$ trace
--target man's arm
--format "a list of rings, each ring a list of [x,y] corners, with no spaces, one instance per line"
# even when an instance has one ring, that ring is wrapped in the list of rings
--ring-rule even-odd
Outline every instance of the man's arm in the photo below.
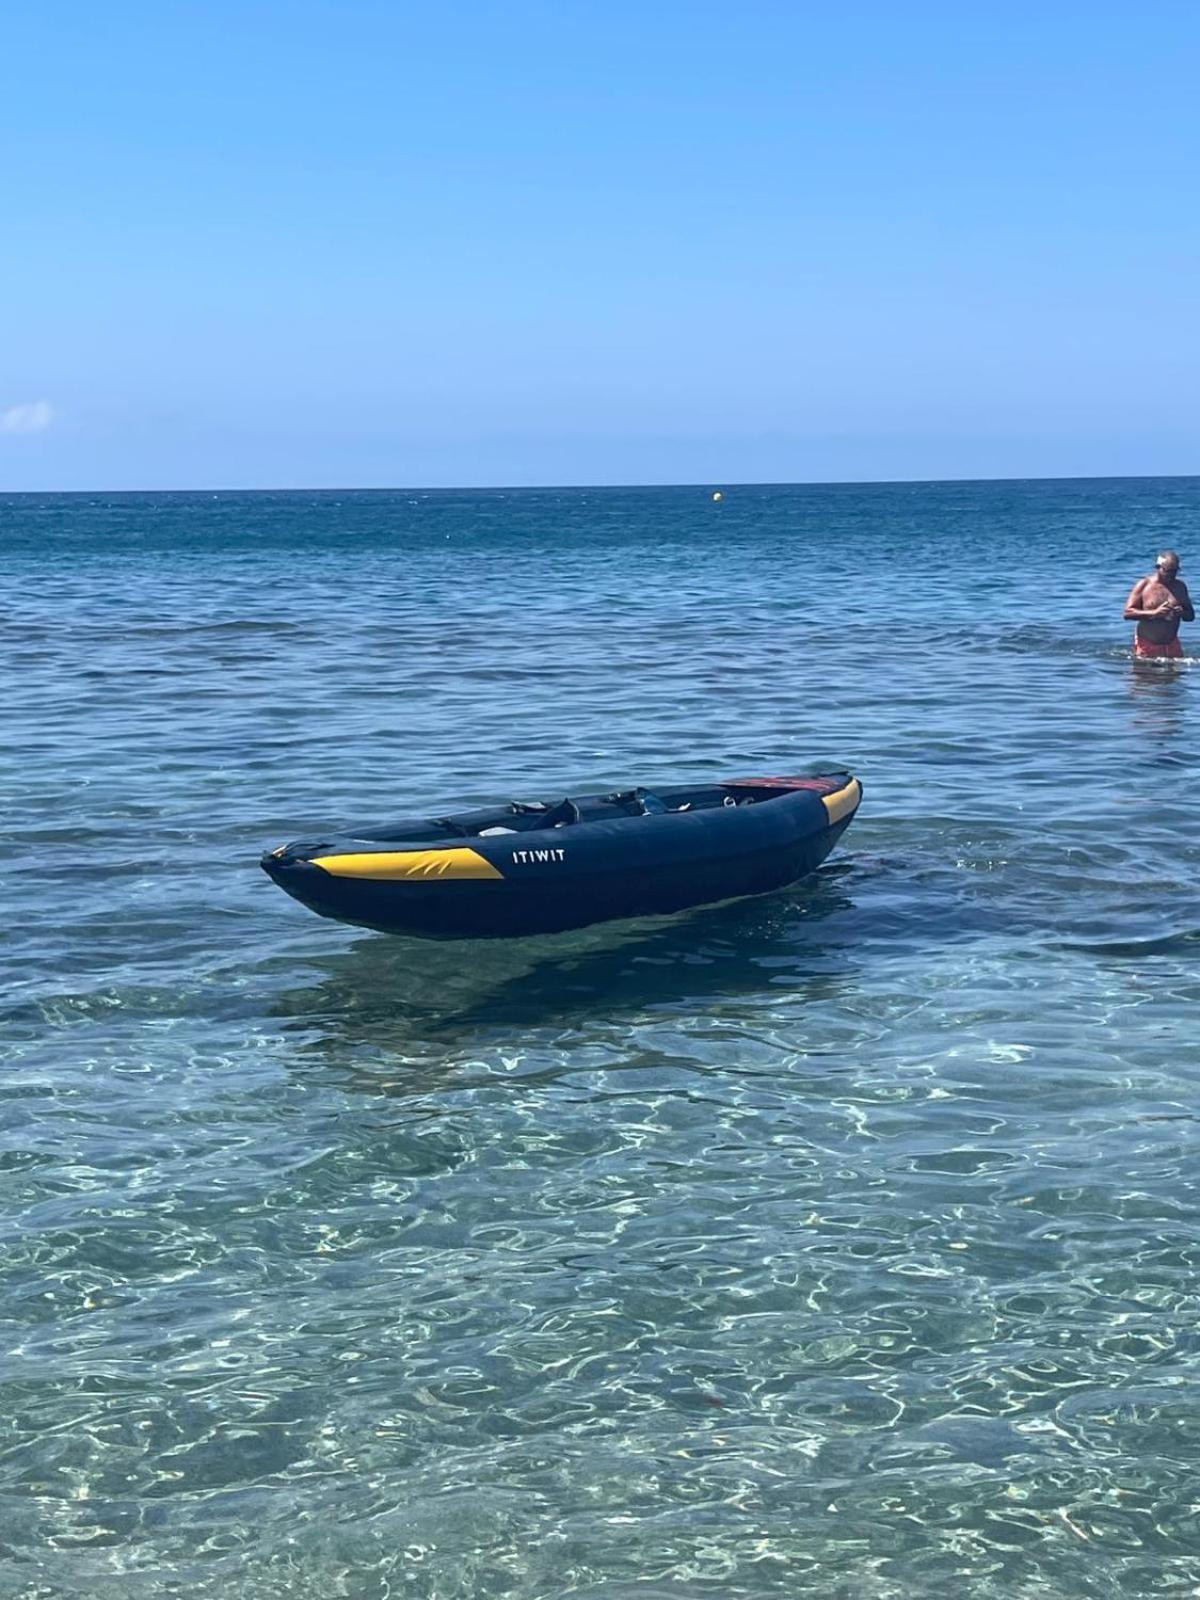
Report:
[[[1195,612],[1186,584],[1179,580],[1179,587],[1182,591],[1181,604],[1181,621],[1190,622],[1195,621]]]
[[[1123,615],[1125,620],[1141,620],[1147,614],[1140,608],[1147,580],[1143,579],[1137,581],[1131,590],[1126,602]]]

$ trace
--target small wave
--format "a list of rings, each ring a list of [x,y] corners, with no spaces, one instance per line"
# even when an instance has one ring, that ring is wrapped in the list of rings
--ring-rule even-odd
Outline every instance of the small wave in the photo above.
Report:
[[[307,631],[310,626],[309,622],[289,619],[243,619],[216,621],[190,621],[182,623],[151,623],[125,626],[121,631],[124,637],[188,637],[213,633],[224,636],[250,634],[284,635]]]
[[[1200,942],[1200,928],[1151,937],[1095,941],[1061,941],[1055,948],[1121,958],[1134,958],[1181,953]]]
[[[1014,628],[996,643],[996,648],[1003,653],[1032,655],[1111,662],[1130,661],[1132,657],[1127,642],[1117,643],[1111,639],[1071,633],[1039,625]]]

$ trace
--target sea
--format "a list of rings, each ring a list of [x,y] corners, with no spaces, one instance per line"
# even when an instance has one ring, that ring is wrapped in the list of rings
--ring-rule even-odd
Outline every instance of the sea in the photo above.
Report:
[[[1123,599],[1162,546],[1200,547],[1200,479],[1171,479],[461,491],[15,495],[0,496],[0,635],[5,663],[0,768],[0,1595],[27,1600],[796,1600],[1046,1600],[1200,1595],[1199,663],[1133,663]],[[261,874],[259,853],[289,839],[488,802],[840,767],[862,778],[864,805],[825,868],[790,890],[675,915],[520,941],[433,943],[375,935],[314,917]]]

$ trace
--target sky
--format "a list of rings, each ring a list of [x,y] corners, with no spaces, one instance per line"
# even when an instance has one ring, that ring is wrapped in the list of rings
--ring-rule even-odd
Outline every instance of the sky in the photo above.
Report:
[[[0,490],[805,481],[1200,473],[1200,8],[1189,0],[932,3],[724,0],[288,1],[44,0],[7,10],[0,53]]]

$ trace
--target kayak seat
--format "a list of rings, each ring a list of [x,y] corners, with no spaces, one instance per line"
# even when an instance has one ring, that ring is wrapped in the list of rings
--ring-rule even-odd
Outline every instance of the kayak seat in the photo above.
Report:
[[[616,792],[606,797],[607,802],[623,808],[629,816],[640,816],[665,814],[670,808],[662,799],[641,787],[632,790]]]
[[[581,818],[579,807],[568,797],[563,800],[540,815],[533,826],[534,830],[549,829],[579,823]]]

